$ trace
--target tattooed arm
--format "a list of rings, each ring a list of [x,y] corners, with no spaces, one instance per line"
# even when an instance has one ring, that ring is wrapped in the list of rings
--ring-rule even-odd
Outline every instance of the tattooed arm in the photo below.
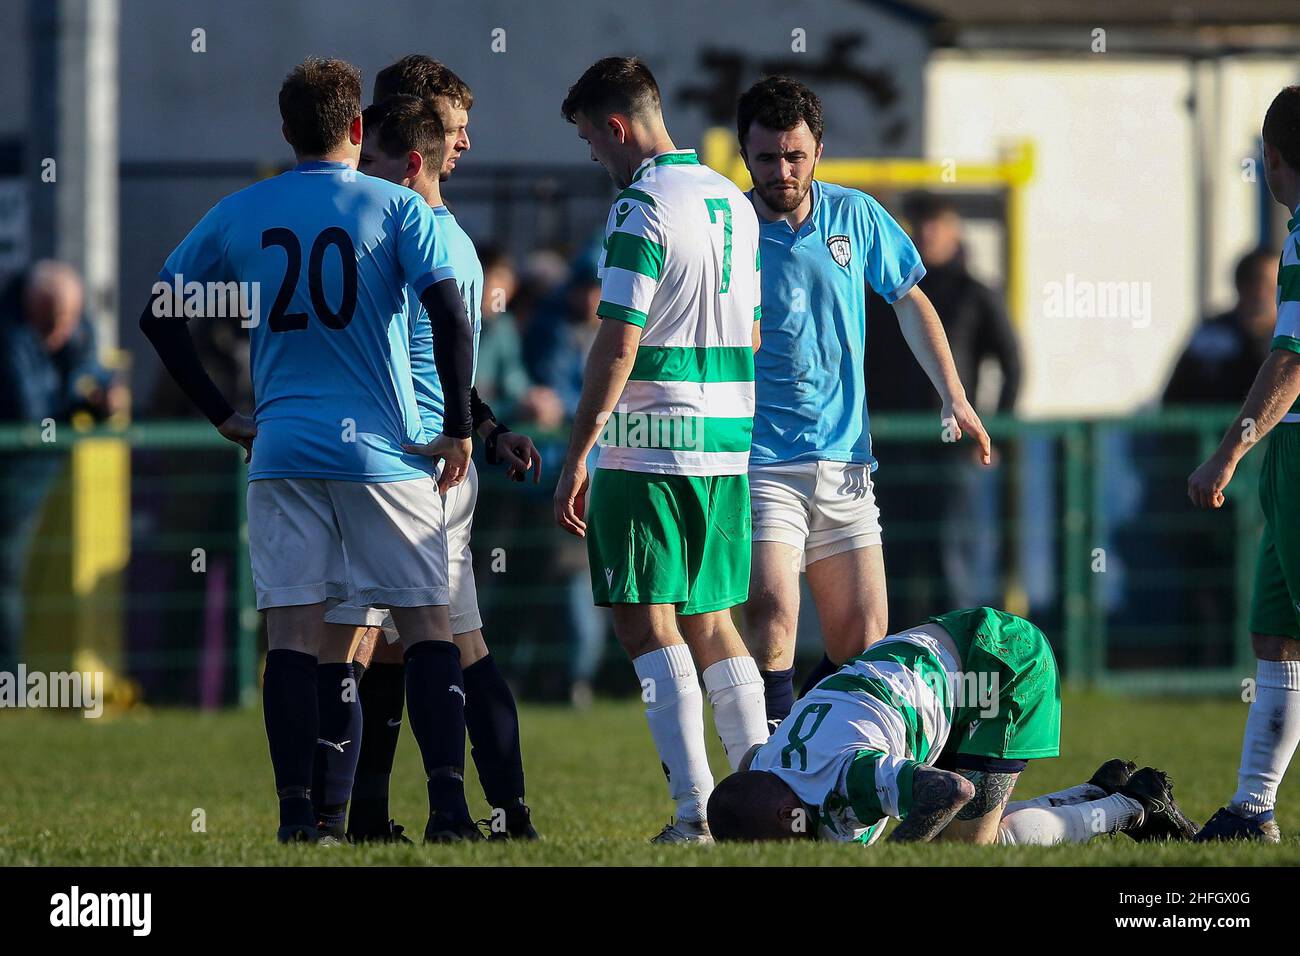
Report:
[[[954,817],[975,795],[974,785],[962,775],[929,767],[918,767],[914,774],[912,806],[907,815],[887,838],[892,842],[925,842],[931,840],[947,826]]]
[[[1018,772],[995,772],[967,769],[956,771],[974,786],[974,797],[959,810],[954,819],[943,831],[940,838],[945,841],[985,844],[995,843],[1003,812],[1018,778]]]

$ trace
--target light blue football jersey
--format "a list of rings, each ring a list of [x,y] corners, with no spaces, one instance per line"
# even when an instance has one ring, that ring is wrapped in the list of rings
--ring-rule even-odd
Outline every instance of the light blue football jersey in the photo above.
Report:
[[[445,406],[442,387],[434,359],[434,345],[431,325],[428,315],[416,298],[408,294],[411,322],[411,370],[421,420],[427,441],[433,440],[442,432]],[[481,325],[481,314],[484,279],[483,272],[473,242],[445,205],[432,207],[439,226],[439,241],[453,269],[473,330],[474,368],[476,374]]]
[[[750,462],[756,464],[825,460],[877,465],[871,451],[865,375],[866,299],[868,285],[891,304],[912,289],[926,272],[911,239],[874,198],[858,190],[813,180],[811,215],[796,233],[786,221],[760,222],[761,294],[761,346],[755,357],[756,409]]]
[[[165,283],[254,282],[259,295],[250,330],[256,428],[249,480],[292,477],[378,482],[415,479],[432,473],[428,459],[403,453],[402,443],[421,441],[422,433],[412,380],[407,305],[408,286],[416,297],[434,282],[455,277],[432,210],[415,191],[352,170],[346,163],[308,162],[226,197],[211,209],[168,258],[160,277]]]

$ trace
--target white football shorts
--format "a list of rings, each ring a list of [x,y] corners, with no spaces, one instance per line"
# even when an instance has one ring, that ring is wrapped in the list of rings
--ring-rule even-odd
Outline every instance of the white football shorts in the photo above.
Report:
[[[870,469],[866,464],[825,461],[802,461],[776,464],[751,464],[749,471],[753,541],[773,541],[789,544],[801,552],[801,570],[818,561],[841,553],[880,544],[882,539],[879,509],[876,503]]]
[[[409,607],[447,605],[448,597],[447,537],[441,509],[426,506],[431,497],[437,500],[437,488],[431,476],[402,481],[379,483],[303,478],[260,479],[249,482],[247,496],[249,548],[258,609],[301,605],[352,599],[367,605]]]
[[[476,467],[471,460],[466,479],[442,497],[434,484],[430,498],[422,502],[422,507],[441,514],[445,522],[448,562],[449,604],[452,634],[461,634],[483,627],[478,605],[470,542],[474,510],[477,502],[479,482]],[[396,643],[398,636],[390,614],[381,608],[366,605],[350,596],[348,600],[328,609],[325,620],[332,623],[382,627],[389,643]]]

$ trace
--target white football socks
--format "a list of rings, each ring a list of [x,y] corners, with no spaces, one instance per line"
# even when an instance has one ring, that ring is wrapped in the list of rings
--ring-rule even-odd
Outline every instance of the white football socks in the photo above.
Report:
[[[1008,804],[1004,812],[1004,817],[1020,810],[1032,808],[1048,808],[1072,805],[1105,798],[1107,794],[1105,790],[1090,783],[1083,783],[1063,790],[1020,801],[1014,801]]]
[[[703,680],[713,712],[715,724],[732,770],[737,770],[741,760],[753,745],[765,742],[769,737],[764,698],[764,685],[754,660],[747,655],[720,660],[706,668],[703,673]]]
[[[642,686],[642,698],[646,705],[646,718],[661,761],[667,771],[670,795],[676,803],[676,815],[679,820],[700,821],[705,819],[707,801],[714,785],[706,754],[702,696],[695,667],[688,647],[684,644],[676,644],[644,654],[632,662]]]
[[[1237,791],[1231,801],[1231,807],[1248,816],[1274,810],[1278,787],[1300,740],[1300,661],[1275,661],[1259,660],[1257,670],[1256,697],[1250,706],[1245,728]]]
[[[1042,846],[1063,843],[1083,843],[1101,834],[1118,832],[1140,822],[1143,813],[1142,806],[1135,800],[1121,794],[1115,794],[1104,798],[1066,805],[1046,806],[1031,806],[1011,812],[1010,806],[1000,825],[998,843],[1005,845],[1027,845]]]

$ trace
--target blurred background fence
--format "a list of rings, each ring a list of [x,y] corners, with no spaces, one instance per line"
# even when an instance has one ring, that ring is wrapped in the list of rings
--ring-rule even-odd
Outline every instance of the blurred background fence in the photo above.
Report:
[[[1170,410],[1137,417],[1083,421],[1027,421],[999,416],[987,420],[999,454],[992,470],[975,466],[969,444],[939,442],[933,415],[874,415],[877,491],[883,514],[892,628],[955,607],[989,602],[1032,617],[1050,636],[1068,680],[1116,689],[1173,692],[1228,690],[1250,671],[1245,617],[1260,520],[1255,491],[1259,453],[1248,456],[1222,512],[1197,512],[1186,501],[1185,477],[1219,439],[1233,409]],[[104,668],[117,698],[215,708],[255,700],[264,641],[247,562],[244,498],[246,472],[240,454],[205,424],[153,422],[120,430],[22,427],[0,428],[3,499],[38,523],[21,597],[4,609],[29,669]],[[538,435],[546,467],[542,484],[513,485],[480,461],[481,491],[473,538],[486,638],[522,694],[561,700],[580,688],[616,693],[634,688],[609,631],[607,613],[591,607],[584,545],[554,527],[550,498],[566,435]],[[799,633],[802,662],[820,653],[816,612],[806,600]]]

